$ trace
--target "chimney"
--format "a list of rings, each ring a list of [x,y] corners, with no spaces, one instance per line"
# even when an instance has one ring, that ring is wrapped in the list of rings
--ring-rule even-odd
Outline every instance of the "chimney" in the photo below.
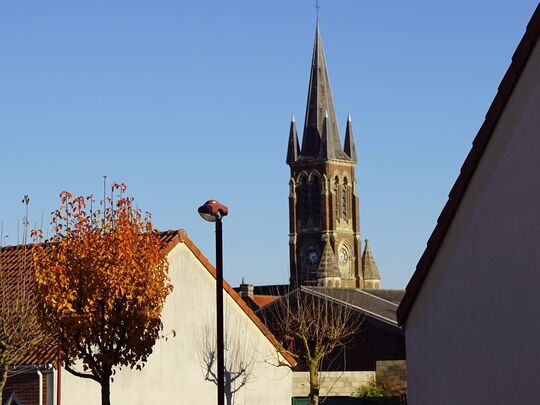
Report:
[[[245,278],[242,278],[242,281],[240,285],[240,296],[243,298],[253,297],[254,288],[255,287],[251,284],[246,283]]]

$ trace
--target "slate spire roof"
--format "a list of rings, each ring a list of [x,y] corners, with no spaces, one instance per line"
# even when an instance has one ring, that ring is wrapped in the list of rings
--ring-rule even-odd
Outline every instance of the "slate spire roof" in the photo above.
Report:
[[[319,23],[317,22],[313,52],[305,119],[301,153],[298,159],[316,159],[320,158],[329,159],[337,159],[350,160],[341,147],[340,139],[330,85],[326,62],[319,27]]]
[[[369,280],[380,280],[380,274],[376,263],[373,255],[370,248],[368,238],[365,241],[365,246],[362,258],[362,264],[364,275],[364,279]]]

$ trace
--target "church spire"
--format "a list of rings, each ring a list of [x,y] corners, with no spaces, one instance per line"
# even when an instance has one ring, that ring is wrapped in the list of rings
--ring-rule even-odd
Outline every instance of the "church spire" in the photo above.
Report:
[[[300,159],[325,157],[327,159],[339,159],[350,160],[348,156],[342,150],[334,107],[321,36],[319,28],[319,23],[317,22],[313,52],[309,85],[301,153]],[[323,151],[322,139],[324,135],[324,130],[325,126],[327,129],[326,135],[327,141]]]
[[[286,162],[289,165],[297,160],[299,151],[297,131],[294,114],[291,119],[290,128],[288,147]]]
[[[352,126],[352,121],[349,113],[347,121],[345,139],[344,147],[344,151],[349,157],[353,162],[357,162],[357,156],[356,152],[355,141]]]

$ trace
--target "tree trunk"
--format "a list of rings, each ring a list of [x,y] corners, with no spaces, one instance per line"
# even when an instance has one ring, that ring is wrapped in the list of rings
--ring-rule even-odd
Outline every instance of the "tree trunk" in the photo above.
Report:
[[[7,358],[7,346],[4,341],[0,341],[0,404],[2,401],[2,396],[4,387],[8,377],[9,362]]]
[[[309,397],[309,405],[319,405],[319,390],[320,388],[319,383],[318,366],[318,362],[312,360],[312,364],[309,365],[309,382],[310,386]]]
[[[9,365],[7,364],[2,363],[1,365],[0,363],[0,403],[2,400],[2,396],[4,387],[8,377],[8,369]]]
[[[112,370],[105,370],[103,379],[101,382],[101,395],[102,405],[109,405],[111,404],[110,399],[110,384],[111,380]]]

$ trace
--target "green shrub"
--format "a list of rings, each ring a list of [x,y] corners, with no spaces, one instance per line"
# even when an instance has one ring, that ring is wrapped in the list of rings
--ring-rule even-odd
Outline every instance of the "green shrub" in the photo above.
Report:
[[[376,381],[375,376],[371,376],[367,383],[357,389],[352,395],[360,398],[375,397],[383,397],[385,394],[385,388],[382,384],[378,384]]]

